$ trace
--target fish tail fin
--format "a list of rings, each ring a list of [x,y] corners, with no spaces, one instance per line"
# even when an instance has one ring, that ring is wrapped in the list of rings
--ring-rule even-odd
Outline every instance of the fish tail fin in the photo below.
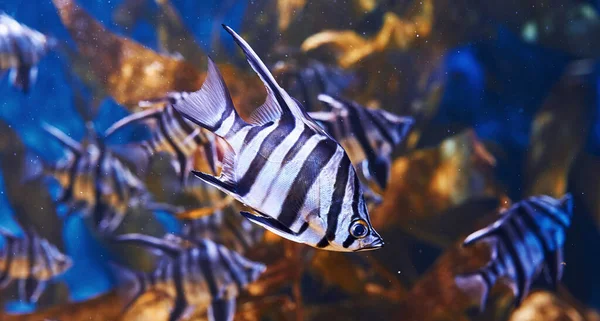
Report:
[[[485,308],[489,294],[493,285],[489,279],[484,272],[478,270],[478,272],[463,274],[455,276],[455,283],[461,290],[470,295],[477,295],[479,298],[479,311],[483,312]]]
[[[10,80],[13,86],[19,89],[25,93],[28,93],[31,86],[35,81],[37,77],[37,67],[27,65],[23,65],[16,68],[13,68],[10,73]]]
[[[241,118],[235,109],[228,89],[215,63],[208,57],[208,69],[207,76],[201,89],[184,97],[173,105],[174,108],[191,121],[222,137],[226,138],[237,131],[241,127],[246,125],[245,121]]]

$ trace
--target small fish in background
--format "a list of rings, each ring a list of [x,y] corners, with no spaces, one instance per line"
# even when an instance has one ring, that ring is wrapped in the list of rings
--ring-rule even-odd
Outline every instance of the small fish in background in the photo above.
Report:
[[[194,166],[192,157],[198,149],[202,150],[204,157],[203,161],[213,175],[217,173],[218,160],[216,148],[215,135],[184,118],[171,105],[187,96],[185,92],[169,93],[166,97],[150,101],[140,101],[140,107],[154,107],[154,108],[132,114],[118,121],[106,130],[104,134],[105,139],[127,126],[138,123],[147,124],[151,129],[151,137],[146,140],[121,146],[111,146],[112,150],[118,155],[136,165],[140,172],[145,172],[148,168],[151,157],[158,153],[166,153],[173,156],[172,165],[179,176],[182,186],[186,184],[188,175]]]
[[[193,196],[203,207],[199,210],[204,211],[211,210],[211,215],[198,215],[198,208],[185,213],[176,215],[182,224],[182,229],[181,234],[185,237],[194,240],[209,239],[239,253],[244,253],[252,248],[262,240],[264,233],[264,229],[252,223],[239,214],[242,210],[241,205],[213,186],[201,180],[196,179],[191,182],[190,186],[185,188],[186,194]]]
[[[69,152],[67,157],[54,164],[44,165],[43,174],[53,177],[64,190],[56,203],[66,204],[69,208],[69,215],[80,210],[84,217],[93,218],[96,227],[100,233],[112,233],[122,222],[129,207],[138,206],[160,210],[175,211],[171,206],[152,202],[151,197],[143,182],[133,173],[98,140],[92,127],[88,125],[88,142],[86,146],[75,141],[59,129],[46,123],[43,128]]]
[[[299,59],[292,59],[290,58],[277,61],[273,66],[273,74],[282,87],[293,97],[297,98],[308,112],[322,110],[322,104],[317,98],[319,94],[340,95],[354,83],[356,78],[354,74],[335,66],[326,64],[316,60],[309,60],[304,62]]]
[[[367,180],[373,182],[382,190],[386,188],[389,179],[392,154],[394,148],[403,142],[414,123],[414,119],[410,117],[402,117],[381,109],[372,109],[362,106],[355,102],[321,93],[317,98],[330,108],[330,112],[313,112],[308,114],[316,121],[335,139],[343,146],[358,171],[364,175]]]
[[[13,281],[17,282],[19,300],[31,303],[36,303],[44,291],[47,285],[51,280],[67,271],[72,265],[72,260],[67,256],[60,252],[54,245],[50,244],[47,240],[42,238],[33,230],[25,230],[21,238],[0,227],[0,234],[4,239],[4,245],[0,250],[0,290],[8,287]]]
[[[569,194],[558,200],[548,196],[535,196],[519,202],[507,209],[499,219],[490,225],[468,236],[462,246],[469,246],[478,242],[487,242],[492,249],[491,261],[485,267],[475,272],[457,276],[454,281],[462,289],[468,290],[477,287],[481,290],[480,310],[484,311],[488,294],[496,282],[508,281],[515,296],[515,301],[518,306],[527,295],[533,282],[542,272],[549,286],[555,289],[562,276],[563,268],[563,248],[565,241],[566,229],[570,226],[572,214],[572,197]]]
[[[242,215],[278,235],[298,243],[304,243],[317,248],[343,252],[380,249],[383,245],[382,237],[371,227],[368,211],[359,179],[344,149],[307,115],[299,103],[290,96],[280,87],[264,64],[246,42],[229,27],[224,26],[244,52],[248,62],[260,77],[267,90],[267,99],[263,105],[256,109],[247,122],[240,117],[234,107],[227,88],[215,64],[209,58],[207,78],[201,89],[173,105],[184,116],[221,137],[229,144],[223,156],[221,173],[219,177],[196,171],[197,176],[253,209],[253,213],[243,211]]]
[[[12,85],[26,93],[34,83],[37,76],[37,69],[36,65],[41,59],[54,45],[54,41],[38,31],[29,28],[21,24],[5,13],[0,12],[0,73],[10,69],[10,81]]]
[[[187,240],[168,233],[163,239],[141,234],[127,234],[114,237],[115,242],[140,245],[152,251],[160,253],[161,257],[155,270],[150,273],[127,271],[135,276],[136,284],[135,294],[130,305],[143,294],[154,289],[163,291],[175,299],[174,307],[169,317],[170,321],[179,320],[189,308],[200,309],[208,309],[209,320],[220,321],[232,321],[235,313],[236,297],[250,284],[257,280],[267,267],[263,264],[251,261],[239,254],[209,240]]]

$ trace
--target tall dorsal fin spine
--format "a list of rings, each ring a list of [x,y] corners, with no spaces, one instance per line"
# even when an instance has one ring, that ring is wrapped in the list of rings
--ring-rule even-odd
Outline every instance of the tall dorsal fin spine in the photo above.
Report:
[[[241,37],[232,29],[226,25],[222,25],[225,30],[232,36],[234,40],[243,51],[248,62],[256,73],[257,73],[267,89],[267,94],[272,95],[284,114],[291,113],[298,117],[303,117],[303,111],[293,104],[288,104],[285,98],[289,96],[278,84],[266,66],[255,52],[245,40]],[[288,98],[288,102],[292,100]]]

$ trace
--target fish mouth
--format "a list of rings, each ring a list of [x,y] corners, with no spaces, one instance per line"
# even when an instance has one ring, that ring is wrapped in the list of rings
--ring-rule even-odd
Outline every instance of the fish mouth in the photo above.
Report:
[[[369,244],[368,244],[357,250],[356,251],[356,252],[360,252],[376,250],[382,248],[384,245],[385,244],[381,238],[379,238]]]

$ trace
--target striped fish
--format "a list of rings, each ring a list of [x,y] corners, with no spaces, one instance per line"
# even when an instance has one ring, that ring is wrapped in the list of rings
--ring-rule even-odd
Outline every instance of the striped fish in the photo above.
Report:
[[[127,234],[116,237],[115,241],[123,243],[137,244],[166,255],[164,259],[160,260],[155,270],[150,273],[134,272],[137,283],[135,299],[150,290],[161,290],[175,298],[175,305],[168,320],[173,321],[180,319],[190,307],[196,309],[208,309],[209,319],[215,321],[230,321],[234,319],[236,299],[240,292],[257,279],[266,269],[265,265],[248,260],[239,254],[209,240],[185,240],[173,235],[168,235],[162,239],[140,234]]]
[[[338,67],[327,65],[315,60],[310,60],[304,63],[300,61],[292,59],[287,59],[279,61],[273,65],[273,73],[283,88],[293,97],[299,98],[299,99],[306,111],[312,111],[321,110],[322,103],[316,99],[319,94],[324,94],[337,95],[342,93],[345,89],[351,85],[354,80],[354,75]]]
[[[24,92],[28,92],[30,87],[35,81],[37,74],[37,67],[35,66],[53,45],[53,41],[41,33],[23,25],[4,13],[0,13],[0,71],[3,72],[10,69],[10,82],[16,87],[20,89]]]
[[[18,237],[5,230],[0,228],[0,234],[5,240],[4,245],[0,250],[0,289],[4,289],[10,285],[12,281],[16,281],[18,286],[18,298],[25,302],[36,303],[39,299],[49,281],[65,272],[72,266],[72,262],[70,258],[62,253],[54,246],[44,239],[39,236],[33,231],[25,231],[24,237]]]
[[[169,210],[168,206],[151,202],[151,197],[143,182],[134,174],[95,138],[93,133],[89,135],[90,140],[85,147],[80,144],[55,127],[45,124],[44,128],[51,136],[55,138],[69,151],[68,157],[54,164],[45,166],[44,172],[57,180],[62,189],[62,193],[57,202],[69,205],[69,214],[78,211],[82,212],[84,217],[91,217],[99,231],[105,233],[113,232],[123,220],[129,207],[141,205],[150,208]]]
[[[391,165],[391,156],[393,149],[403,141],[414,124],[414,119],[410,117],[401,117],[381,109],[372,109],[362,106],[355,102],[323,94],[319,94],[318,99],[330,108],[330,112],[313,112],[308,114],[314,119],[334,138],[341,144],[348,154],[352,162],[368,181],[373,181],[380,189],[385,189],[388,181]]]
[[[118,121],[105,131],[104,135],[105,139],[127,126],[138,123],[143,123],[149,125],[151,129],[151,135],[149,139],[119,147],[115,145],[112,149],[118,155],[130,160],[143,172],[147,170],[151,157],[158,153],[166,153],[173,156],[172,164],[183,185],[192,169],[194,155],[198,149],[202,151],[203,159],[206,166],[212,174],[217,174],[217,154],[214,134],[197,126],[183,117],[170,105],[188,95],[184,92],[180,93],[170,93],[167,97],[149,101],[140,102],[140,106],[147,107],[154,107],[152,109],[132,114]]]
[[[277,83],[267,68],[246,42],[229,27],[224,26],[243,50],[248,61],[265,85],[267,92],[267,101],[255,111],[247,122],[240,117],[234,107],[226,86],[215,64],[209,58],[208,75],[201,89],[173,105],[184,116],[224,139],[229,145],[223,155],[221,175],[217,177],[201,172],[195,172],[196,176],[209,183],[253,209],[253,213],[241,212],[246,218],[287,239],[319,248],[335,251],[353,251],[379,249],[384,242],[371,225],[360,182],[350,161],[343,148],[309,117],[298,102],[288,95]]]
[[[565,241],[565,233],[570,224],[572,213],[572,200],[569,194],[560,199],[555,199],[548,196],[541,196],[531,197],[516,204],[504,212],[501,218],[487,227],[472,234],[465,239],[464,246],[468,246],[481,241],[489,244],[492,249],[491,261],[483,268],[473,273],[457,276],[455,280],[457,285],[464,289],[472,289],[475,285],[484,289],[480,304],[481,310],[484,309],[488,294],[496,282],[501,279],[507,280],[515,296],[515,301],[517,305],[526,297],[534,280],[543,272],[546,280],[551,287],[555,288],[561,279],[563,268],[563,248]]]

